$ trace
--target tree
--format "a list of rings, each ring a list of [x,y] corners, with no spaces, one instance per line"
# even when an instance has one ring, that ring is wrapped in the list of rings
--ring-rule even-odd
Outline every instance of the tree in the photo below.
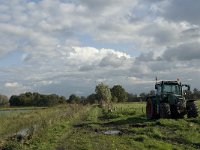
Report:
[[[107,105],[111,102],[111,98],[112,98],[111,92],[108,86],[102,83],[101,83],[97,85],[95,89],[96,95],[97,93],[97,97],[99,101],[102,106],[105,104]]]
[[[112,95],[112,97],[111,101],[114,102],[118,102],[118,98],[117,97]],[[111,91],[111,93],[112,93],[112,92]]]
[[[127,93],[128,98],[128,102],[134,102],[139,101],[137,95],[138,94]]]
[[[143,92],[144,93],[140,93],[140,101],[144,101],[148,95],[149,94],[147,94]]]
[[[0,95],[0,106],[7,105],[9,103],[8,98],[8,97],[4,95]]]
[[[79,97],[74,94],[70,95],[70,96],[68,100],[69,103],[80,103],[80,97]]]
[[[147,94],[143,92],[141,94],[140,92],[140,97],[144,98],[145,96],[146,98]]]
[[[21,105],[19,97],[20,96],[12,95],[9,100],[10,106],[20,106]]]
[[[85,96],[81,96],[80,98],[80,102],[83,104],[86,104],[86,97]]]
[[[199,99],[200,97],[200,91],[196,88],[194,88],[193,93],[194,100],[195,99]]]
[[[150,96],[156,95],[155,94],[155,90],[151,90],[148,94]]]
[[[62,97],[59,97],[59,103],[62,104],[66,102],[66,98],[64,96],[60,96]]]
[[[87,102],[88,103],[93,104],[98,103],[98,99],[97,94],[96,94],[92,93],[94,94],[89,95],[86,100]]]
[[[114,88],[111,89],[112,96],[114,101],[114,98],[117,98],[117,101],[120,102],[124,102],[128,100],[128,97],[126,92],[124,88],[120,85],[116,85],[112,87]]]

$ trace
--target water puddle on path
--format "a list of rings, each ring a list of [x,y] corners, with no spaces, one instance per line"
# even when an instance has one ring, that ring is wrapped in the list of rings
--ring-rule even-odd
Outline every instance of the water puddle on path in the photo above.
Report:
[[[105,135],[120,135],[122,132],[118,130],[110,130],[103,132]]]

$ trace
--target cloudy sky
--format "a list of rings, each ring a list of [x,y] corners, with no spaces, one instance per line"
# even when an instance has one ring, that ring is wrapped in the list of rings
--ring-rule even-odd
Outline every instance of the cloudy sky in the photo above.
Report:
[[[96,84],[102,82],[112,86],[116,84],[121,84],[128,92],[137,93],[145,92],[154,88],[155,76],[162,80],[175,80],[179,77],[182,82],[191,84],[193,89],[195,87],[200,89],[200,1],[194,0],[0,0],[0,92],[9,96],[13,94],[18,94],[27,91],[45,93],[55,93],[61,95],[68,96],[73,93],[80,95],[87,95],[93,92]]]

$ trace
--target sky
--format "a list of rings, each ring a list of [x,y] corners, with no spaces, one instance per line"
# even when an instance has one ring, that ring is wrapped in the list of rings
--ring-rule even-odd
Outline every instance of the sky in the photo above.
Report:
[[[121,84],[128,92],[138,94],[142,92],[147,92],[154,89],[156,75],[159,80],[175,80],[179,78],[181,82],[190,84],[192,88],[200,88],[200,1],[194,0],[0,0],[0,93],[9,96],[26,92],[37,92],[47,94],[54,93],[60,95],[68,96],[74,94],[86,96],[94,92],[96,85],[102,82],[110,86]]]

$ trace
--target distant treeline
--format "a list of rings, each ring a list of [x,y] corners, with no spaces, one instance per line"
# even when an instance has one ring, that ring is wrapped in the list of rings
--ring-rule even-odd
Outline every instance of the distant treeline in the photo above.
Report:
[[[26,92],[28,93],[20,94],[19,96],[15,95],[11,96],[9,102],[11,107],[12,106],[53,106],[59,104],[64,103],[66,102],[66,98],[62,96],[59,96],[55,94],[47,95],[36,93]]]
[[[0,94],[0,106],[10,105],[11,106],[54,106],[60,104],[67,103],[71,103],[92,104],[99,104],[105,98],[110,97],[110,102],[132,102],[145,101],[146,97],[150,95],[155,95],[155,91],[153,90],[147,93],[140,93],[139,95],[126,92],[124,88],[120,85],[116,85],[111,88],[110,89],[107,85],[101,84],[101,86],[99,84],[96,88],[97,90],[99,85],[101,87],[100,91],[102,91],[104,97],[103,99],[101,94],[95,90],[95,93],[91,94],[90,95],[86,97],[82,96],[78,96],[75,94],[71,94],[67,100],[64,96],[60,96],[55,94],[46,95],[44,94],[27,92],[19,95],[14,95],[10,97],[10,99],[9,100],[7,96]],[[193,91],[189,91],[186,98],[191,99],[200,99],[200,92],[196,87]],[[105,95],[105,91],[107,91],[107,95]]]
[[[111,102],[139,102],[146,101],[146,97],[150,96],[155,95],[155,90],[151,90],[151,91],[147,93],[143,92],[139,94],[139,95],[126,92],[122,86],[120,85],[115,85],[114,87],[110,89],[111,93]],[[74,94],[70,95],[69,99],[67,100],[69,104],[70,103],[76,103],[91,104],[95,104],[100,103],[101,99],[96,92],[86,97],[82,96],[80,97]],[[187,92],[186,99],[193,99],[197,100],[200,99],[200,91],[196,88],[195,87],[193,91],[185,91]]]

